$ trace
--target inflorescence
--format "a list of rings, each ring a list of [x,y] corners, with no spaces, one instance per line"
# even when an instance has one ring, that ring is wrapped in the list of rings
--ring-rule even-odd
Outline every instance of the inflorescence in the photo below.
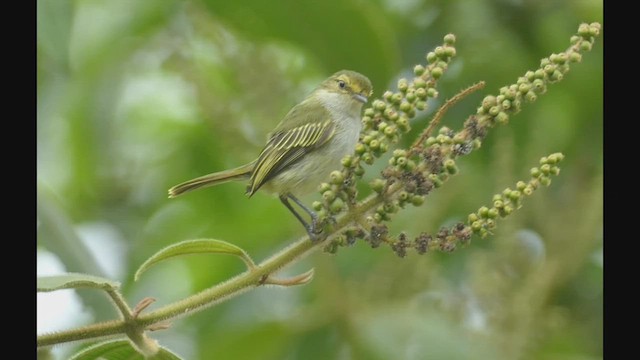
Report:
[[[532,102],[545,93],[548,85],[560,81],[569,70],[570,64],[581,61],[581,52],[589,51],[600,30],[600,24],[580,24],[578,33],[571,38],[571,46],[565,51],[542,59],[539,69],[528,71],[513,84],[499,88],[499,95],[488,95],[482,101],[475,114],[470,116],[458,132],[443,125],[434,136],[431,126],[424,131],[417,142],[407,149],[395,149],[380,177],[369,182],[374,195],[358,203],[355,183],[365,172],[363,164],[370,165],[384,154],[410,130],[410,120],[427,108],[427,100],[438,96],[437,81],[447,69],[456,52],[454,34],[445,35],[443,44],[426,55],[427,65],[415,65],[413,80],[399,79],[396,92],[387,91],[364,110],[362,134],[353,154],[342,159],[343,170],[331,172],[329,183],[322,183],[319,189],[323,200],[312,203],[314,209],[328,227],[336,221],[326,221],[349,210],[349,226],[325,245],[325,251],[336,252],[339,247],[352,245],[358,239],[363,239],[374,248],[386,243],[399,257],[404,257],[410,247],[420,255],[430,250],[452,251],[460,244],[468,244],[473,233],[485,238],[495,227],[496,220],[507,216],[520,207],[522,200],[541,185],[550,185],[550,176],[559,174],[558,162],[562,160],[562,154],[553,154],[541,159],[541,165],[531,170],[531,180],[517,182],[515,190],[507,189],[493,197],[492,207],[483,206],[476,212],[469,215],[467,223],[458,223],[448,228],[441,228],[435,236],[423,232],[412,240],[403,232],[396,236],[391,235],[385,222],[390,220],[392,215],[408,205],[420,206],[431,191],[440,187],[453,175],[458,173],[456,158],[479,148],[489,129],[498,124],[507,124],[510,116],[518,113],[525,102]],[[434,118],[432,124],[436,125],[439,119]]]

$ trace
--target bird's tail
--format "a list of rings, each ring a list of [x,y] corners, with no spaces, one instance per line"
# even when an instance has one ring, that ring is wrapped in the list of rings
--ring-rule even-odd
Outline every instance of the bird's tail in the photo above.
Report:
[[[171,188],[168,191],[170,198],[176,197],[184,193],[204,187],[212,186],[231,181],[241,180],[249,178],[254,167],[255,161],[248,164],[232,169],[222,171],[206,175],[186,181]]]

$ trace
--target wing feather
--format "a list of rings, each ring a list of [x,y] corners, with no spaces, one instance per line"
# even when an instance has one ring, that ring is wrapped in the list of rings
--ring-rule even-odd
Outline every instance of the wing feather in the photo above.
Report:
[[[310,151],[324,144],[332,137],[335,130],[333,123],[327,113],[323,113],[323,119],[317,119],[320,121],[312,121],[300,126],[274,132],[270,137],[265,147],[258,158],[252,173],[247,191],[250,196],[266,182],[297,161]]]

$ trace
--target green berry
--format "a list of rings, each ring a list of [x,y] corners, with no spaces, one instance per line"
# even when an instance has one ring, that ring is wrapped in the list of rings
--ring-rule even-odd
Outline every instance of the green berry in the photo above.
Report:
[[[337,171],[332,171],[330,174],[330,180],[332,184],[340,185],[343,183],[344,179],[344,177],[341,171],[339,171],[335,170]]]
[[[454,34],[446,34],[444,38],[444,43],[447,45],[452,45],[455,43],[456,39]]]

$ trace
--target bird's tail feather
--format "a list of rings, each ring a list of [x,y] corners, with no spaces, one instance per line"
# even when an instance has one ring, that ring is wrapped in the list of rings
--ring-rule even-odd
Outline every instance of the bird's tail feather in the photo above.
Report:
[[[212,186],[231,181],[241,180],[249,178],[254,167],[255,161],[248,164],[232,169],[222,171],[206,175],[186,181],[171,188],[168,191],[170,198],[176,197],[184,193],[204,187]]]

